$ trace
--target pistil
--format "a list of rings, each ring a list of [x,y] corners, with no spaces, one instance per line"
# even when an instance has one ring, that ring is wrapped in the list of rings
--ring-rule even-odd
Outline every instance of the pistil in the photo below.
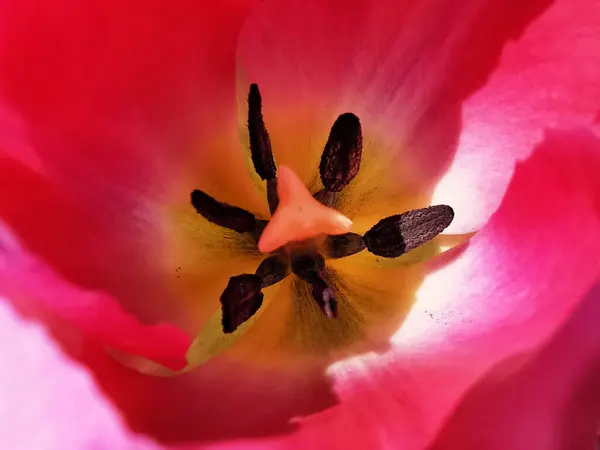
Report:
[[[231,277],[221,296],[223,332],[231,333],[256,313],[262,305],[264,295],[262,290],[283,280],[291,273],[311,286],[313,299],[328,318],[335,318],[337,314],[336,288],[327,280],[326,259],[344,258],[365,250],[382,257],[395,258],[420,246],[441,233],[453,221],[454,213],[450,206],[438,205],[405,212],[382,219],[363,236],[350,232],[352,221],[340,212],[332,208],[336,195],[349,185],[359,172],[362,156],[362,130],[359,118],[351,113],[340,114],[332,127],[321,158],[319,170],[323,188],[313,195],[290,168],[283,166],[277,168],[262,113],[262,99],[257,85],[252,83],[248,97],[248,124],[251,156],[255,170],[266,183],[268,204],[272,216],[270,220],[259,218],[249,211],[220,202],[202,191],[194,190],[191,195],[191,203],[199,214],[216,225],[253,236],[259,251],[270,254],[261,262],[254,274],[243,274]]]
[[[278,184],[279,206],[263,232],[258,244],[259,250],[264,253],[271,252],[292,242],[303,241],[322,235],[336,235],[350,232],[352,221],[336,210],[326,206],[316,200],[306,188],[302,182],[291,169],[282,166],[279,171]]]

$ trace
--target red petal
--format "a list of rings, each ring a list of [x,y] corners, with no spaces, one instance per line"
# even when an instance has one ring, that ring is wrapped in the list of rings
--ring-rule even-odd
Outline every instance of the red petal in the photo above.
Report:
[[[171,324],[144,325],[124,310],[114,298],[102,292],[86,291],[69,283],[44,263],[26,252],[9,232],[4,226],[0,231],[0,292],[16,300],[20,307],[29,314],[43,318],[51,323],[59,320],[63,327],[73,326],[86,337],[102,345],[128,353],[143,356],[173,369],[181,369],[186,365],[185,354],[190,344],[190,338]]]
[[[77,201],[77,194],[35,171],[9,158],[0,158],[0,182],[3,187],[0,191],[0,218],[16,232],[25,246],[72,282],[88,289],[100,289],[111,294],[131,311],[148,321],[175,319],[177,312],[177,297],[169,289],[165,282],[163,261],[156,256],[161,254],[160,246],[164,239],[153,220],[131,217],[131,211],[120,214],[108,214],[94,202]]]
[[[239,439],[251,438],[268,441],[274,437],[295,430],[295,419],[329,407],[335,400],[331,393],[329,384],[318,370],[311,372],[305,371],[282,370],[278,367],[255,366],[223,357],[215,358],[196,370],[178,376],[163,378],[143,375],[128,369],[91,346],[82,348],[82,361],[90,367],[103,390],[120,410],[133,429],[168,443],[186,442],[202,448],[209,442],[234,442]]]
[[[0,104],[23,125],[23,138],[35,151],[46,174],[53,177],[97,207],[122,212],[141,199],[164,197],[175,181],[196,168],[197,158],[210,149],[239,151],[235,119],[235,48],[240,27],[253,0],[236,0],[212,4],[208,7],[196,1],[186,0],[175,5],[161,0],[101,1],[58,0],[50,4],[42,0],[8,0],[0,6],[0,41],[10,44],[0,46],[1,85]]]

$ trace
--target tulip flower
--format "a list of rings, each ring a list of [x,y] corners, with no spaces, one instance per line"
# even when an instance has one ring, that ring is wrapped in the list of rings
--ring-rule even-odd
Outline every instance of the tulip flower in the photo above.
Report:
[[[273,1],[233,0],[218,2],[7,0],[0,3],[0,357],[0,448],[27,450],[258,448],[457,449],[591,449],[596,444],[600,413],[600,135],[598,121],[600,106],[600,5],[594,0],[428,0]]]

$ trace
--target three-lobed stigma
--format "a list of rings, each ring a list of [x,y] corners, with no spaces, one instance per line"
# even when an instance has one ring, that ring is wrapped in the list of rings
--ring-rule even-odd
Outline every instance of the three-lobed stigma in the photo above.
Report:
[[[248,125],[251,156],[255,170],[267,186],[267,200],[272,216],[270,221],[258,218],[249,211],[220,202],[202,191],[194,190],[191,195],[191,203],[198,213],[213,224],[242,233],[248,233],[253,237],[258,249],[269,254],[261,263],[254,274],[243,274],[231,277],[221,296],[223,333],[232,333],[260,309],[264,296],[261,290],[281,281],[291,274],[310,284],[313,299],[327,317],[335,318],[337,314],[336,288],[326,274],[326,260],[344,258],[365,250],[385,258],[399,257],[432,239],[449,226],[455,216],[452,207],[445,205],[437,205],[405,212],[382,219],[363,235],[350,232],[351,221],[332,207],[336,198],[359,172],[362,156],[362,130],[359,118],[351,113],[340,114],[332,127],[321,158],[319,169],[323,189],[312,195],[294,173],[284,166],[277,168],[262,113],[262,99],[257,85],[252,83],[248,97]]]

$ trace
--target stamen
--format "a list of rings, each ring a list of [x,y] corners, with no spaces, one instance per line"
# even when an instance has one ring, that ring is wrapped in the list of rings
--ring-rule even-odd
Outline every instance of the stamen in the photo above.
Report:
[[[332,236],[328,236],[324,244],[327,257],[331,259],[337,259],[353,255],[365,249],[366,247],[362,237],[355,233],[347,233],[342,235]]]
[[[265,126],[262,114],[262,102],[260,93],[257,84],[251,84],[248,99],[248,125],[251,155],[255,169],[259,176],[264,180],[275,179],[277,171],[272,152],[269,136]]]
[[[255,230],[252,230],[251,234],[255,241],[258,243],[262,234],[264,230],[268,224],[268,221],[261,219],[256,219],[256,225],[254,229]]]
[[[454,210],[448,205],[437,205],[421,209],[417,209],[383,219],[374,226],[364,235],[363,239],[368,250],[375,255],[391,258],[400,256],[418,247],[436,236],[449,226],[454,217]]]
[[[291,264],[293,273],[309,283],[311,283],[320,277],[322,271],[325,267],[325,259],[321,254],[317,253],[294,255],[292,258]]]
[[[335,293],[332,287],[328,285],[326,281],[321,278],[312,284],[312,291],[313,297],[324,313],[327,317],[332,319],[337,316],[337,301],[335,297]]]
[[[222,324],[224,333],[231,333],[255,314],[261,306],[263,301],[264,295],[261,289],[272,285],[284,279],[290,272],[288,260],[284,257],[279,255],[272,255],[261,262],[254,275],[250,274],[243,274],[231,277],[227,286],[221,296],[222,312]]]
[[[216,200],[207,194],[199,190],[194,190],[191,194],[191,202],[197,212],[210,222],[215,224],[241,233],[246,232],[253,232],[257,225],[257,221],[253,214],[243,209],[220,202]]]
[[[249,274],[243,274],[231,277],[220,299],[222,306],[222,324],[224,333],[232,333],[243,323],[255,314],[261,306],[263,301],[264,296],[261,291],[262,281],[260,276]]]
[[[360,167],[362,152],[362,132],[360,122],[357,116],[351,113],[345,113],[338,117],[331,129],[330,134],[322,155],[320,165],[320,173],[323,184],[328,191],[337,192],[341,191],[357,174]]]
[[[366,248],[375,255],[392,258],[413,250],[441,233],[453,220],[454,212],[450,206],[439,205],[407,212],[382,219],[363,236],[350,232],[352,221],[334,208],[337,194],[355,178],[360,169],[362,154],[362,132],[360,120],[352,113],[341,114],[333,124],[321,157],[319,169],[324,188],[313,196],[294,172],[286,166],[276,166],[268,133],[263,119],[261,94],[256,84],[251,84],[248,96],[248,126],[251,156],[256,172],[266,182],[267,198],[272,217],[270,221],[259,219],[246,210],[220,202],[200,190],[191,192],[191,203],[199,214],[212,223],[241,233],[248,232],[255,239],[259,251],[266,253],[277,251],[264,259],[254,273],[232,276],[220,297],[222,308],[222,328],[224,333],[232,333],[253,316],[261,308],[264,298],[262,290],[283,280],[292,272],[305,282],[311,284],[313,298],[325,315],[331,319],[337,316],[336,286],[330,284],[330,273],[325,273],[325,258],[336,259],[356,254]]]
[[[260,277],[262,281],[262,287],[264,288],[280,282],[289,275],[290,269],[288,260],[282,256],[278,255],[272,255],[263,260],[256,271],[256,275]]]
[[[297,255],[292,257],[292,271],[299,277],[312,285],[312,293],[314,299],[327,317],[331,318],[335,318],[337,314],[337,302],[333,288],[324,280],[322,272],[325,267],[325,262],[324,257],[320,254],[307,254],[303,255]]]
[[[267,180],[267,199],[269,207],[271,214],[274,214],[279,204],[279,199],[277,187],[278,183],[276,178]]]

